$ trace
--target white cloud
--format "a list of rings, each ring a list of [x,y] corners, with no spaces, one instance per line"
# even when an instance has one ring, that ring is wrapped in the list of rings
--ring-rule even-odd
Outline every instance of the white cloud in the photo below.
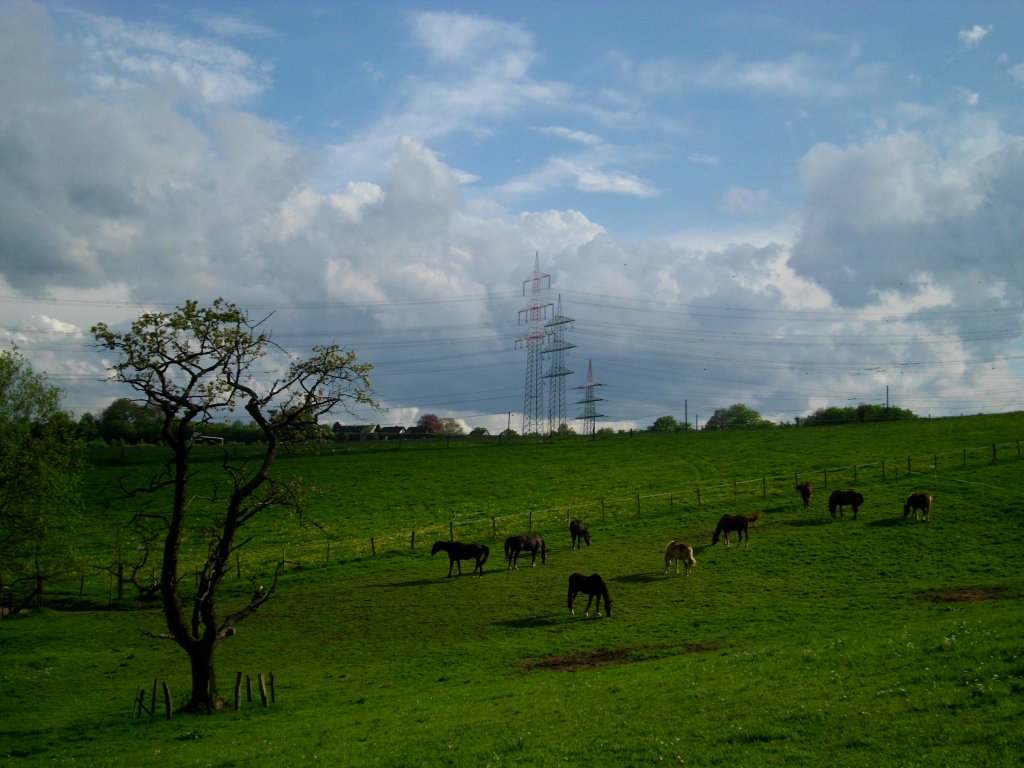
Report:
[[[775,208],[772,193],[766,189],[755,190],[736,187],[731,187],[719,205],[719,210],[732,215],[755,216],[769,213]]]
[[[976,46],[989,34],[993,31],[992,25],[984,26],[975,24],[970,29],[961,29],[958,34],[958,38],[960,42],[964,47],[971,48]]]

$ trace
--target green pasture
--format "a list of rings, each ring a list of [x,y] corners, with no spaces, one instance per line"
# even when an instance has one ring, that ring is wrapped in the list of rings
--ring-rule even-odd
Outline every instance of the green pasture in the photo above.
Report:
[[[188,661],[172,642],[151,636],[164,632],[160,611],[112,599],[107,564],[133,547],[123,524],[132,513],[160,505],[159,497],[122,498],[117,488],[145,480],[162,458],[158,448],[97,451],[88,483],[89,527],[81,532],[81,550],[94,567],[73,583],[52,586],[45,609],[0,621],[0,763],[13,765],[166,766],[332,765],[419,766],[763,765],[768,766],[1017,766],[1024,751],[1024,484],[1019,446],[1024,413],[896,423],[714,434],[641,434],[551,442],[410,443],[329,447],[283,457],[278,469],[318,488],[302,517],[267,514],[240,555],[225,601],[246,594],[251,577],[266,578],[281,555],[289,562],[276,597],[222,646],[217,658],[221,692],[230,697],[236,675],[273,675],[275,702],[265,709],[257,700],[212,717],[175,715],[133,716],[135,694],[160,680],[180,702],[188,691]],[[452,533],[493,547],[483,578],[447,578],[447,557],[429,555],[431,542]],[[566,606],[567,576],[574,571],[602,573],[615,600],[611,617],[570,616]],[[549,542],[548,564],[505,571],[500,541],[531,526]],[[748,547],[709,545],[720,514],[761,510]],[[691,542],[698,560],[692,576],[662,575],[662,550],[673,537]],[[857,519],[830,519],[825,507],[830,489],[856,487],[867,499]],[[903,519],[902,499],[919,489],[936,495],[931,522]],[[572,552],[564,521],[583,516],[594,534],[592,546]],[[805,511],[793,487],[797,478],[815,484],[811,508]],[[197,494],[217,491],[214,479],[197,481]],[[216,478],[216,451],[203,466]]]

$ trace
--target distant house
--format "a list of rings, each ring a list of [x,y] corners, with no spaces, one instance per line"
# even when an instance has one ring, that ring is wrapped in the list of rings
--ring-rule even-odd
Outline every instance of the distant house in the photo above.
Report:
[[[336,441],[363,441],[377,439],[380,428],[378,424],[343,425],[339,423],[335,423],[332,427],[332,433]]]
[[[388,426],[386,427],[381,427],[378,432],[380,440],[400,439],[404,437],[406,433],[406,428],[403,426]]]

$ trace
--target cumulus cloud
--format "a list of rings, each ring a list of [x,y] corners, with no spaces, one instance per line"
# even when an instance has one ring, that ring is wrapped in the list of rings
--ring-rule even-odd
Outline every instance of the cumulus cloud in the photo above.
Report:
[[[421,407],[500,429],[522,402],[524,359],[515,346],[524,287],[536,252],[575,323],[569,367],[582,373],[589,358],[607,389],[609,422],[643,426],[685,400],[704,410],[743,401],[773,417],[789,419],[836,397],[873,399],[898,382],[905,405],[959,409],[993,402],[1019,348],[1022,266],[1012,255],[1024,239],[1024,142],[974,113],[957,121],[935,119],[918,131],[877,129],[867,139],[815,144],[802,158],[798,235],[758,239],[735,237],[704,245],[625,240],[579,209],[508,207],[517,192],[557,189],[616,195],[631,202],[654,199],[662,190],[629,167],[633,157],[591,134],[548,119],[531,124],[572,143],[578,155],[557,155],[468,201],[465,181],[480,169],[457,170],[434,145],[525,105],[537,105],[569,91],[566,85],[536,82],[524,68],[535,56],[533,39],[520,28],[475,17],[417,16],[418,39],[434,65],[452,70],[408,86],[402,109],[323,154],[293,139],[275,123],[245,109],[245,88],[227,88],[222,99],[197,84],[231,70],[263,90],[270,70],[226,45],[89,16],[75,17],[98,37],[62,39],[40,7],[16,2],[0,28],[0,136],[0,278],[2,334],[32,352],[33,362],[73,389],[72,410],[95,410],[117,394],[98,386],[105,364],[85,343],[92,322],[125,323],[145,309],[222,296],[271,317],[276,339],[289,348],[338,340],[375,364],[374,381],[394,420],[414,421]],[[758,184],[726,183],[721,210],[742,217],[774,215],[781,203]],[[813,68],[794,60],[792,70],[762,68],[784,93],[824,89],[810,80]],[[690,161],[717,173],[716,156],[691,153]],[[151,65],[118,69],[129,53]],[[341,154],[363,164],[334,166]],[[729,65],[735,84],[745,67]]]
[[[958,34],[958,38],[961,44],[967,48],[973,48],[980,44],[985,37],[993,31],[993,27],[990,25],[984,26],[976,24],[967,29],[961,29]]]

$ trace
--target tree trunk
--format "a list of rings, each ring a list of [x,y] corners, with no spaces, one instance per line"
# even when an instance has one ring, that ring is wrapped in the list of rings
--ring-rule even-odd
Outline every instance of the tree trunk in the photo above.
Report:
[[[186,649],[190,660],[192,685],[190,699],[182,710],[187,712],[210,713],[222,709],[224,705],[223,699],[218,695],[214,665],[214,653],[217,646],[217,641],[211,642],[203,639],[192,644]]]

